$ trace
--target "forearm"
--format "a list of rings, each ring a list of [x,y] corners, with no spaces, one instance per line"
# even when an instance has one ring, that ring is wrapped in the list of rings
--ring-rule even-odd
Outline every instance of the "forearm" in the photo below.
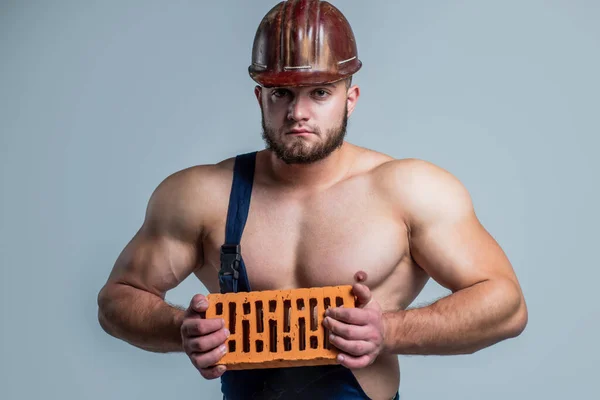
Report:
[[[482,282],[471,287],[456,292],[426,307],[397,312],[385,313],[384,317],[386,349],[390,352],[396,354],[446,355],[457,354],[469,354],[507,338],[517,336],[524,329],[527,318],[527,312],[520,293],[511,281],[496,280]]]
[[[185,311],[167,304],[163,299],[151,293],[124,284],[113,284],[104,288],[99,297],[99,321],[103,329],[112,336],[119,338],[135,346],[148,351],[163,353],[183,351],[180,330]]]

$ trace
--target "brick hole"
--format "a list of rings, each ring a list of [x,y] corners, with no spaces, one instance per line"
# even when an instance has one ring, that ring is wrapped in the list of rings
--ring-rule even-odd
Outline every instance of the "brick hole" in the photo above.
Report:
[[[261,340],[256,340],[256,352],[260,352],[259,353],[263,351],[263,341]]]
[[[236,303],[232,302],[230,303],[229,304],[229,330],[231,334],[235,334],[236,330]]]
[[[317,301],[314,297],[309,300],[310,308],[310,325],[311,331],[316,331],[317,329],[318,314],[317,313]]]
[[[284,303],[284,326],[283,328],[284,332],[290,332],[290,327],[291,307],[291,300],[285,300]]]
[[[269,336],[270,338],[269,342],[270,344],[270,351],[273,352],[277,352],[277,321],[273,320],[269,320],[269,324],[270,332]]]
[[[330,349],[329,336],[329,332],[327,328],[323,328],[323,338],[324,348],[326,349]],[[331,307],[331,301],[330,297],[325,297],[324,300],[324,309],[326,310]]]
[[[216,304],[216,315],[222,315],[223,311],[223,304],[220,302]]]
[[[228,345],[229,343],[229,352],[232,353],[236,351],[236,344],[235,340],[229,340]]]
[[[271,312],[275,312],[276,310],[276,304],[277,304],[276,300],[270,300],[269,303],[269,311]]]
[[[315,336],[311,336],[310,339],[310,345],[312,349],[317,349],[318,347],[318,338]]]
[[[291,351],[292,348],[291,339],[290,337],[285,337],[284,340],[284,350],[287,351]]]
[[[243,348],[243,352],[248,353],[250,352],[250,342],[249,321],[247,320],[243,320],[242,323]]]
[[[339,307],[343,306],[344,302],[342,297],[336,297],[336,307]]]
[[[257,332],[261,334],[264,330],[263,320],[264,320],[263,308],[263,304],[262,301],[258,301],[255,303],[256,309],[256,316],[257,322],[256,320]]]
[[[247,302],[246,301],[243,305],[243,311],[246,315],[250,313],[251,309],[251,304]]]
[[[302,311],[300,310],[304,310],[304,299],[300,298],[301,299],[297,299],[297,310]]]
[[[305,350],[306,346],[306,339],[305,341],[306,333],[305,318],[299,318],[299,350],[301,351]]]

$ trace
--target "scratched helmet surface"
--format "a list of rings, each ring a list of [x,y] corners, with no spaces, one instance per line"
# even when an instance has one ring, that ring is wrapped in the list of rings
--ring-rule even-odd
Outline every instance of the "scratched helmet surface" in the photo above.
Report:
[[[259,25],[255,36],[252,53],[252,62],[249,68],[250,77],[263,87],[306,86],[331,83],[350,77],[359,70],[362,64],[358,57],[356,41],[349,22],[339,10],[326,1],[312,0],[291,0],[280,2],[267,13]]]

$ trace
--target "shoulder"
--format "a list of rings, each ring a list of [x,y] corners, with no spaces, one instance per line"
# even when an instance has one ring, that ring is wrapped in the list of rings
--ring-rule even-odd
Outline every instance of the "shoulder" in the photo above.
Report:
[[[168,199],[175,200],[179,199],[184,200],[191,195],[197,195],[199,191],[203,192],[211,188],[225,184],[226,179],[231,178],[233,167],[233,158],[219,162],[216,164],[207,164],[192,166],[175,172],[169,175],[160,182],[152,194],[152,199],[160,200]]]
[[[174,172],[163,179],[156,187],[151,194],[148,202],[145,225],[152,226],[162,229],[169,229],[196,230],[203,225],[211,216],[216,214],[217,209],[222,206],[224,198],[229,195],[235,158],[230,158],[215,164],[205,164],[193,166]]]
[[[378,187],[388,199],[402,209],[402,213],[412,227],[438,221],[457,219],[471,213],[473,207],[470,195],[464,185],[457,177],[447,170],[431,162],[415,158],[408,158],[404,159],[393,159],[381,164],[374,172],[374,181]]]

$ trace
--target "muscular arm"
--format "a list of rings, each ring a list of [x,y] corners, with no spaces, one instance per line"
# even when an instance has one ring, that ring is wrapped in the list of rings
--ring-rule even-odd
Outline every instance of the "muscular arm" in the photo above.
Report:
[[[412,165],[395,177],[404,183],[399,195],[407,209],[406,218],[409,224],[409,242],[412,257],[434,280],[452,291],[450,295],[428,306],[384,315],[385,345],[388,351],[398,354],[436,354],[440,355],[472,353],[505,339],[519,335],[527,324],[527,310],[520,286],[510,263],[502,249],[480,223],[475,215],[469,194],[459,181],[445,171],[423,161],[411,160]]]
[[[119,256],[107,281],[98,296],[99,313],[98,318],[103,329],[110,334],[140,348],[155,352],[174,352],[183,350],[180,329],[184,314],[184,310],[166,303],[164,299],[167,291],[175,287],[201,265],[202,255],[200,238],[202,216],[191,206],[197,203],[190,199],[192,190],[187,184],[189,172],[181,172],[171,176],[161,183],[151,196],[143,225]]]

